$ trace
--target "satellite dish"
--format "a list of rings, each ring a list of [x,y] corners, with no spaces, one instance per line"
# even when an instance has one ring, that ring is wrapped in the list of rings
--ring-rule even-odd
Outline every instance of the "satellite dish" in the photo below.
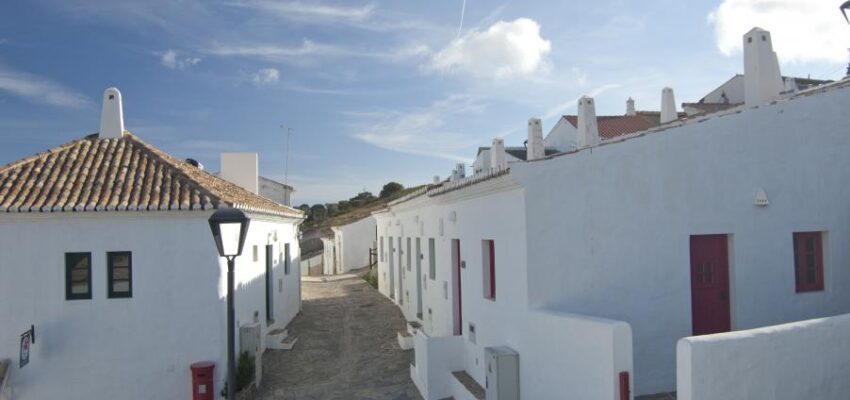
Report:
[[[845,18],[849,25],[850,23],[850,19],[847,14],[847,10],[850,10],[850,0],[848,0],[843,3],[840,7],[840,9]]]

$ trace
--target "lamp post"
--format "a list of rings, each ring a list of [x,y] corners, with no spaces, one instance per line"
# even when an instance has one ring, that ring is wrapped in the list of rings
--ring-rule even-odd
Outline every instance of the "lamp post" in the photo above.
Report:
[[[234,300],[234,270],[235,258],[241,255],[249,226],[250,220],[242,211],[234,208],[218,209],[210,218],[209,222],[212,233],[219,255],[226,258],[228,267],[227,278],[227,358],[228,362],[227,373],[227,399],[231,400],[235,399],[236,385],[235,377],[236,372],[235,363]]]

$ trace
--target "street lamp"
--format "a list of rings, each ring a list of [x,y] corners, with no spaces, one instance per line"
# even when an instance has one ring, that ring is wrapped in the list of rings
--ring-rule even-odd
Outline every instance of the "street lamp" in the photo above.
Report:
[[[227,259],[228,268],[227,279],[228,283],[227,294],[227,357],[228,361],[227,378],[227,399],[231,400],[235,399],[236,386],[235,377],[235,346],[234,317],[234,266],[235,258],[241,255],[249,226],[250,220],[242,211],[234,208],[218,209],[210,218],[209,222],[212,233],[219,255]]]

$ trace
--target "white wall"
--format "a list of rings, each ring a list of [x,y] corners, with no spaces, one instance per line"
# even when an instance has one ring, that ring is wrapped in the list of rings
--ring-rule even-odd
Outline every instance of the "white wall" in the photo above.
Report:
[[[163,212],[18,214],[0,214],[0,253],[4,258],[0,271],[0,358],[17,359],[20,334],[34,323],[36,331],[36,342],[32,349],[30,364],[19,370],[15,364],[10,376],[16,399],[81,398],[181,399],[191,397],[189,364],[198,361],[216,362],[216,391],[224,383],[226,358],[226,266],[217,256],[207,222],[210,212]],[[275,293],[277,324],[286,324],[300,308],[297,242],[293,225],[278,219],[269,221],[253,216],[245,253],[237,262],[236,319],[243,324],[252,321],[255,310],[264,321],[264,264],[250,259],[253,244],[265,245],[272,230],[278,230],[278,243],[292,242],[293,271],[287,277],[282,273],[283,265],[275,264],[275,276],[282,279],[283,293]],[[92,300],[65,300],[64,252],[92,252]],[[106,297],[106,255],[107,251],[132,251],[132,299],[110,299]]]
[[[395,247],[400,235],[406,252],[406,237],[422,237],[422,269],[424,310],[421,320],[416,314],[415,292],[416,284],[415,261],[408,272],[406,254],[402,254],[404,278],[402,295],[405,301],[400,306],[408,320],[421,321],[426,338],[419,334],[416,339],[417,366],[411,370],[415,381],[426,399],[447,397],[451,386],[451,372],[443,364],[464,370],[480,384],[485,385],[484,348],[492,346],[509,346],[520,353],[520,383],[522,398],[555,398],[566,395],[578,398],[615,398],[617,374],[621,371],[632,372],[631,337],[628,325],[624,323],[561,313],[553,310],[530,310],[527,305],[524,193],[507,175],[474,186],[432,198],[425,196],[391,207],[390,211],[377,214],[379,237],[384,237],[384,259],[379,262],[380,291],[389,296],[388,259],[391,253],[397,270],[398,252],[390,253],[385,239],[391,236]],[[462,271],[464,335],[453,338],[451,239],[461,239],[461,258],[467,265]],[[482,244],[483,239],[494,240],[496,267],[496,301],[484,299]],[[429,259],[426,240],[432,236],[436,239],[437,275],[434,281],[427,276]],[[474,342],[469,332],[469,324],[475,324]]]
[[[677,351],[678,398],[682,400],[745,399],[759,398],[781,400],[812,399],[832,400],[847,399],[850,388],[850,314],[840,316],[799,322],[730,333],[685,338],[679,341]]]
[[[566,118],[561,117],[546,136],[544,140],[544,144],[546,148],[552,147],[557,148],[559,152],[564,152],[572,150],[576,145],[578,132],[576,127],[569,123]]]
[[[285,185],[270,179],[260,176],[258,180],[259,182],[259,194],[280,204],[291,206],[291,193],[294,191]]]
[[[723,233],[731,235],[730,259],[732,328],[744,329],[850,312],[850,249],[842,244],[850,241],[850,185],[850,142],[847,138],[849,89],[843,89],[713,118],[640,137],[546,160],[512,165],[511,174],[526,190],[527,236],[530,304],[629,322],[634,336],[636,392],[642,394],[673,390],[675,386],[675,342],[692,333],[689,258],[689,235]],[[827,231],[824,250],[826,285],[825,291],[795,294],[792,233],[796,231]],[[757,189],[764,187],[771,205],[757,208],[753,203]]]
[[[255,194],[259,194],[259,179],[258,154],[247,152],[234,152],[230,153],[221,153],[220,158],[220,177],[241,187]]]
[[[338,258],[340,261],[340,272],[345,273],[352,269],[364,267],[369,265],[369,252],[375,241],[376,225],[376,221],[374,217],[370,216],[349,224],[335,228],[333,228],[340,244]]]

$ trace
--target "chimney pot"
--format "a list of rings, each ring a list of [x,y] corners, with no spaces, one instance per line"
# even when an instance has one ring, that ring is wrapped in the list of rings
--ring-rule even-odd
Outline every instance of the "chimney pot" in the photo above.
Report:
[[[678,114],[676,108],[676,106],[673,89],[668,87],[662,88],[662,98],[660,118],[660,123],[664,124],[678,119]]]
[[[506,168],[507,164],[505,155],[505,151],[503,139],[499,138],[494,138],[491,145],[490,153],[491,163],[490,161],[491,168],[498,170]]]
[[[529,118],[528,123],[527,156],[525,158],[529,161],[539,159],[544,157],[544,144],[542,130],[542,121],[538,118]]]
[[[744,61],[745,103],[749,106],[755,106],[768,103],[778,98],[784,88],[776,54],[773,50],[770,32],[759,28],[754,28],[743,36]]]
[[[124,133],[124,125],[122,99],[120,91],[114,87],[110,87],[104,91],[101,118],[100,122],[99,139],[105,139],[122,138]]]
[[[577,131],[578,129],[577,142],[577,148],[581,148],[598,145],[600,141],[598,129],[598,125],[593,97],[583,96],[578,100]]]
[[[627,105],[626,110],[626,115],[629,116],[633,116],[637,115],[636,113],[635,104],[635,100],[632,98],[630,96],[627,100],[626,105]]]

